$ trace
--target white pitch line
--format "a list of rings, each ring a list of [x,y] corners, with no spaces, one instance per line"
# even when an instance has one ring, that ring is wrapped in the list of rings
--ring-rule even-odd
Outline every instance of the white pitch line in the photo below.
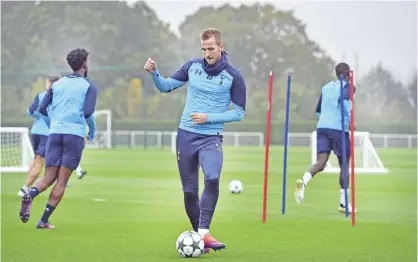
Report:
[[[92,199],[93,201],[98,202],[105,202],[108,200],[106,199],[99,198],[96,198]]]

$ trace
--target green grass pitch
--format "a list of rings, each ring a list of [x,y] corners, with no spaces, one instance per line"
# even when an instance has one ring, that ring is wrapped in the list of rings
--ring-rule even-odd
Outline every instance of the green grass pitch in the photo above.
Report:
[[[310,149],[291,147],[289,152],[286,215],[281,215],[283,148],[277,147],[271,148],[267,224],[261,223],[264,156],[264,148],[237,148],[225,147],[223,172],[221,176],[220,197],[211,228],[213,235],[228,246],[223,252],[205,254],[196,259],[204,261],[318,261],[322,262],[361,261],[394,261],[411,262],[417,259],[417,221],[417,184],[416,149],[394,149],[377,151],[391,173],[386,175],[374,175],[356,174],[356,206],[358,210],[356,227],[351,227],[351,219],[338,212],[339,196],[338,177],[334,174],[320,174],[310,182],[305,194],[305,204],[296,205],[293,197],[295,180],[301,176],[310,164]],[[74,175],[71,179],[63,200],[49,220],[58,228],[54,230],[39,230],[35,228],[46,204],[49,191],[45,192],[33,202],[30,221],[26,224],[21,223],[18,215],[20,203],[17,193],[25,178],[24,174],[1,174],[1,261],[7,262],[106,261],[181,261],[175,249],[175,241],[179,234],[191,228],[184,210],[182,190],[176,164],[175,155],[167,149],[114,149],[110,150],[87,149],[81,165],[90,173],[81,181]],[[231,195],[228,191],[228,181],[235,179],[243,181],[244,191],[239,195]],[[201,190],[203,185],[203,175],[201,175]]]

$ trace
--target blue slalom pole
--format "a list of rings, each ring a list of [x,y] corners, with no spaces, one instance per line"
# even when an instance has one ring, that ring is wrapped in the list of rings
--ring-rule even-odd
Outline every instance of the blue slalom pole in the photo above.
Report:
[[[289,119],[290,103],[291,78],[292,76],[290,72],[288,73],[287,82],[287,86],[286,107],[285,116],[284,137],[284,151],[283,178],[283,182],[282,187],[283,185],[282,196],[282,214],[285,214],[286,208],[286,186],[287,166],[288,144]]]
[[[347,154],[346,147],[347,149],[346,140],[345,128],[344,111],[344,92],[343,79],[344,79],[343,75],[340,75],[340,98],[341,118],[341,125],[342,129],[341,130],[342,134],[341,139],[342,152],[343,174],[344,183],[345,205],[345,213],[347,218],[349,216],[348,201],[348,195],[347,188],[348,190],[347,160]]]

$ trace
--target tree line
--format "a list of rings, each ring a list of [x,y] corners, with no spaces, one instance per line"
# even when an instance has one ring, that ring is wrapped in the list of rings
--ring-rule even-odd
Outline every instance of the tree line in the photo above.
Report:
[[[336,63],[316,42],[307,36],[304,23],[296,18],[291,11],[278,10],[270,4],[233,7],[227,4],[218,8],[202,7],[180,25],[180,38],[173,33],[166,22],[159,20],[154,11],[144,2],[136,2],[133,6],[123,2],[43,2],[1,2],[2,38],[1,48],[2,52],[1,76],[2,91],[1,102],[3,123],[7,123],[8,119],[23,117],[34,95],[44,88],[43,76],[54,74],[63,75],[70,72],[65,60],[66,53],[76,47],[86,48],[91,54],[89,65],[89,77],[99,89],[97,109],[111,109],[115,119],[126,119],[132,121],[147,119],[162,120],[177,120],[182,112],[187,86],[169,94],[161,94],[157,92],[150,77],[142,68],[148,56],[157,61],[160,72],[166,77],[174,72],[187,60],[201,56],[199,34],[203,28],[214,27],[221,29],[230,60],[244,75],[247,85],[247,111],[245,121],[256,121],[266,114],[269,70],[275,71],[272,121],[282,121],[284,117],[286,82],[285,69],[294,68],[290,110],[293,122],[315,121],[314,109],[322,86],[334,77],[333,69]],[[367,122],[416,123],[416,77],[405,86],[395,78],[392,73],[379,64],[365,76],[357,81],[356,114],[358,120]]]

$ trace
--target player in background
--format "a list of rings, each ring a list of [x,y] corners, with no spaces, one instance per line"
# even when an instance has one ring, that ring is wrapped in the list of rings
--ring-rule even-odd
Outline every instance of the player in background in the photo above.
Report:
[[[348,64],[344,63],[339,63],[335,68],[337,80],[333,80],[322,87],[322,91],[317,104],[316,113],[319,118],[317,125],[317,162],[311,166],[301,179],[296,180],[295,196],[297,203],[302,204],[304,197],[304,192],[307,187],[309,181],[319,172],[323,171],[328,160],[331,150],[334,152],[338,159],[340,170],[339,178],[340,192],[340,201],[339,212],[345,213],[344,176],[343,178],[342,145],[341,106],[344,106],[344,132],[345,130],[347,165],[350,159],[350,140],[349,135],[351,102],[349,96],[349,78],[350,68]],[[340,75],[344,76],[343,87],[344,97],[341,99],[341,88]],[[350,213],[352,212],[351,203],[348,207]]]
[[[185,106],[177,133],[176,144],[178,167],[184,194],[184,203],[186,211],[194,230],[200,234],[204,240],[206,252],[210,249],[217,250],[225,249],[226,245],[218,241],[210,234],[209,230],[219,195],[219,181],[223,162],[222,139],[222,134],[224,123],[241,121],[245,115],[246,93],[246,87],[244,79],[240,72],[229,63],[220,32],[215,29],[206,29],[200,34],[201,47],[204,57],[190,60],[183,65],[170,78],[165,78],[159,74],[156,62],[150,58],[146,61],[144,69],[150,73],[157,88],[160,92],[170,92],[189,82]],[[198,179],[199,165],[201,166],[204,174],[204,189],[199,203]],[[232,101],[232,110],[228,109]]]
[[[46,148],[46,156],[45,161],[46,169],[44,178],[38,181],[34,187],[30,188],[29,192],[22,197],[20,212],[20,219],[25,223],[29,220],[31,204],[34,198],[44,191],[55,182],[55,184],[50,193],[49,199],[42,217],[38,223],[36,228],[56,228],[49,223],[49,218],[63,197],[67,183],[74,169],[76,169],[80,162],[85,143],[86,122],[89,128],[88,139],[93,140],[95,136],[96,127],[94,114],[97,96],[97,87],[87,79],[88,66],[87,63],[89,53],[84,49],[75,49],[67,54],[67,61],[74,73],[57,80],[48,91],[41,103],[39,111],[44,116],[43,118],[49,125],[50,131]]]
[[[55,81],[59,80],[59,76],[51,76],[46,78],[45,91],[37,94],[34,99],[27,111],[28,115],[32,116],[35,119],[31,129],[31,139],[34,153],[35,157],[31,163],[30,166],[25,184],[21,188],[18,192],[18,194],[21,198],[26,193],[36,180],[39,176],[45,163],[45,149],[49,133],[49,129],[45,122],[42,118],[39,112],[40,101],[41,102],[45,96],[47,92]],[[87,173],[88,171],[82,170],[81,166],[77,166],[76,173],[79,179],[82,179]]]

